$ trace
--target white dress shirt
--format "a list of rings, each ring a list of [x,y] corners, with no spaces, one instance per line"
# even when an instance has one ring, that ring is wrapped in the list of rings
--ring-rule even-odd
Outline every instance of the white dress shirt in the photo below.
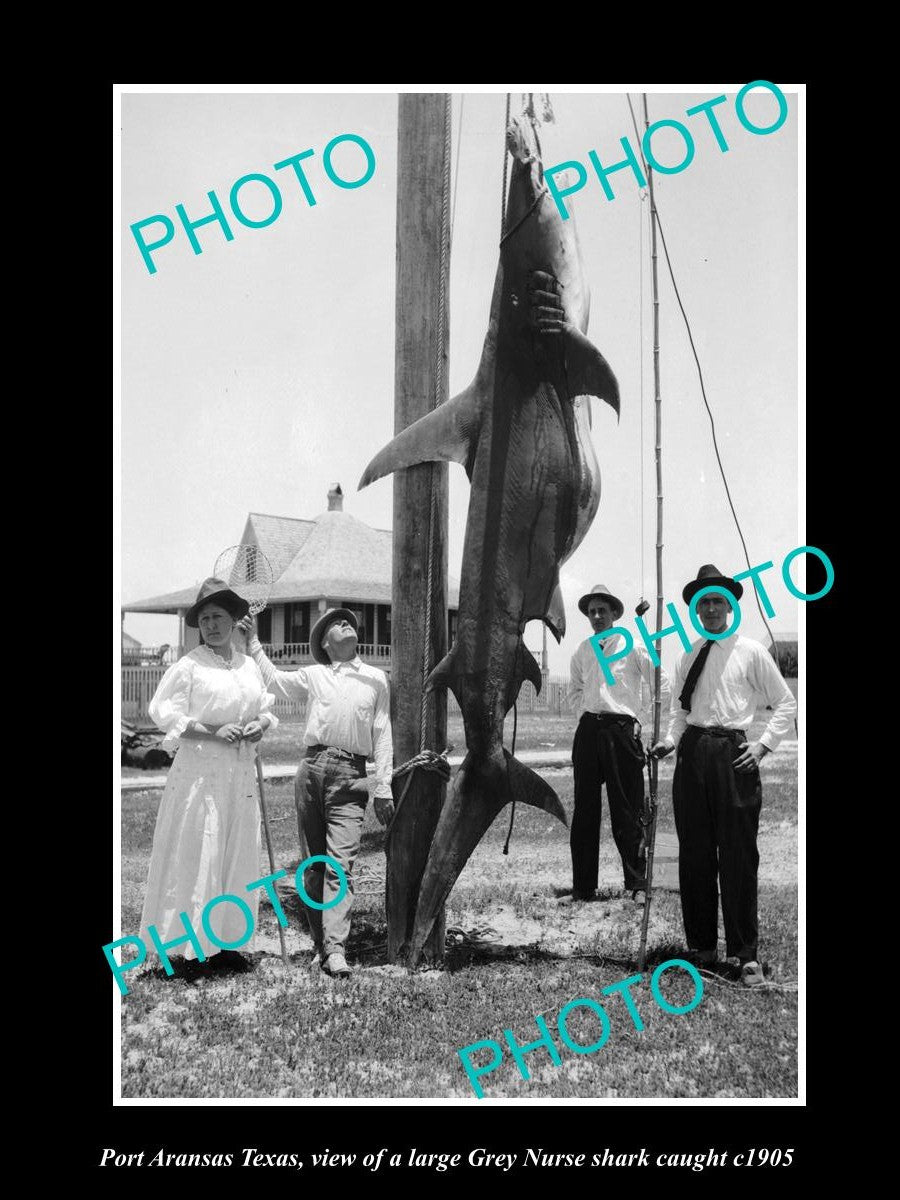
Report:
[[[774,711],[759,741],[772,752],[791,728],[797,709],[796,701],[771,656],[760,642],[736,634],[726,640],[714,641],[691,698],[691,712],[685,712],[678,699],[693,661],[707,639],[701,638],[691,645],[691,652],[681,655],[674,672],[671,718],[666,741],[672,748],[677,745],[687,726],[716,726],[744,730],[750,727],[759,706],[770,705]]]
[[[580,718],[585,712],[602,713],[618,713],[636,718],[646,727],[652,727],[652,707],[655,669],[645,648],[636,644],[627,656],[607,664],[615,679],[615,685],[608,684],[590,638],[586,638],[578,647],[570,662],[569,707]],[[661,671],[661,729],[665,728],[669,715],[671,691],[666,671]],[[603,642],[604,652],[615,653],[625,645],[622,636],[617,634]]]
[[[248,648],[262,675],[266,687],[292,701],[309,698],[306,727],[303,739],[305,746],[325,745],[367,757],[374,756],[377,782],[374,796],[390,798],[393,754],[388,680],[385,673],[362,662],[358,655],[348,662],[317,664],[290,671],[279,671],[266,656],[257,639]]]

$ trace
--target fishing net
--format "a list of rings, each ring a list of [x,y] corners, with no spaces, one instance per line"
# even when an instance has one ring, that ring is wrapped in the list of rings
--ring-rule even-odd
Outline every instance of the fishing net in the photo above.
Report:
[[[256,616],[266,607],[273,583],[273,571],[267,558],[257,545],[239,544],[228,548],[219,555],[214,568],[214,575],[228,584],[235,593],[248,602],[250,615]]]

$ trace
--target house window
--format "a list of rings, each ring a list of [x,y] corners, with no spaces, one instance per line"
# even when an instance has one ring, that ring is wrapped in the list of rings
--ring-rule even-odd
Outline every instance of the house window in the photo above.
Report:
[[[390,646],[391,640],[391,609],[389,605],[378,605],[377,611],[378,621],[378,645],[383,646]]]
[[[270,607],[266,607],[257,617],[257,623],[258,637],[261,642],[267,643],[271,643],[272,617],[272,612]]]
[[[285,631],[284,640],[291,643],[305,643],[309,641],[310,629],[310,602],[294,602],[285,605],[284,627]]]
[[[374,628],[374,604],[361,604],[350,601],[341,601],[340,607],[347,608],[355,614],[358,624],[358,643],[363,644],[370,644]]]

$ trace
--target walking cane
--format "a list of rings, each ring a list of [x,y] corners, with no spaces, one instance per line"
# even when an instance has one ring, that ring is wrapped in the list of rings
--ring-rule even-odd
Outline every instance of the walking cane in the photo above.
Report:
[[[274,857],[268,815],[265,800],[263,768],[261,757],[257,750],[255,758],[259,793],[259,800],[267,847],[270,871],[274,876],[275,872]],[[279,919],[278,928],[282,960],[285,966],[290,966],[283,928]]]
[[[649,794],[645,803],[644,814],[642,821],[645,831],[646,859],[646,885],[644,911],[642,921],[638,963],[639,972],[643,973],[646,963],[646,952],[651,902],[657,816],[657,784],[658,760],[648,751],[646,755],[649,785]]]

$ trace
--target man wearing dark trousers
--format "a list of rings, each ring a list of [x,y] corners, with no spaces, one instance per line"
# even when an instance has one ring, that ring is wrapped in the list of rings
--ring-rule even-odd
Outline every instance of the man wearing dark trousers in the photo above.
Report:
[[[379,821],[386,826],[394,814],[391,784],[393,759],[389,686],[385,673],[362,662],[358,655],[357,618],[351,610],[336,607],[323,613],[310,633],[310,653],[316,664],[290,672],[277,670],[265,654],[248,617],[240,626],[249,638],[248,649],[273,693],[292,700],[307,700],[307,721],[303,738],[305,755],[297,773],[295,792],[300,833],[311,855],[330,856],[343,870],[347,880],[347,894],[338,902],[342,884],[331,864],[315,863],[304,871],[304,885],[309,897],[326,908],[303,906],[314,942],[314,960],[327,975],[344,978],[351,974],[344,952],[350,930],[353,899],[353,869],[360,847],[364,814],[370,796],[365,760],[375,757],[374,809]]]
[[[698,639],[676,664],[673,684],[674,702],[667,737],[654,745],[652,753],[661,758],[678,747],[672,795],[679,846],[679,880],[685,936],[690,953],[698,965],[712,965],[717,961],[719,884],[728,957],[739,959],[742,983],[752,987],[765,982],[758,958],[757,883],[758,862],[757,835],[762,793],[758,765],[765,754],[773,751],[792,725],[797,704],[768,652],[758,641],[725,633],[732,602],[742,598],[742,585],[707,563],[682,591],[686,605],[703,589],[711,589],[698,600],[695,608],[708,637]],[[758,742],[748,742],[746,735],[759,705],[772,706],[772,714]]]
[[[643,898],[646,886],[646,858],[643,845],[644,755],[639,714],[647,711],[653,694],[654,668],[645,649],[636,645],[628,655],[607,664],[616,682],[608,685],[590,637],[578,647],[570,663],[570,707],[579,716],[572,752],[575,798],[570,840],[573,878],[573,901],[592,899],[598,884],[601,813],[601,788],[605,784],[613,836],[621,858],[625,888],[635,900]],[[609,629],[624,613],[623,603],[601,583],[579,600],[579,609],[588,617],[595,635]],[[667,722],[670,701],[668,679],[661,673],[661,720]],[[603,641],[603,649],[613,652],[621,648],[623,638],[617,634]]]

